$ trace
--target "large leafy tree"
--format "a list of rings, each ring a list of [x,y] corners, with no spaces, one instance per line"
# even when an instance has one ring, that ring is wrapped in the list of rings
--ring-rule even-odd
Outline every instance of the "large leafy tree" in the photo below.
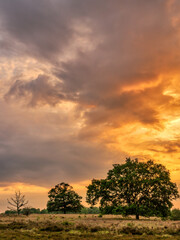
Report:
[[[81,201],[82,197],[77,194],[69,184],[63,182],[59,184],[58,184],[53,188],[50,190],[48,194],[49,200],[47,204],[47,208],[49,212],[63,212],[64,214],[68,212],[76,212],[80,211],[83,206],[81,205]]]
[[[143,162],[139,162],[138,159],[132,160],[129,157],[124,164],[117,164],[113,165],[113,169],[108,172],[106,179],[97,180],[93,179],[91,184],[87,188],[87,195],[86,199],[89,204],[96,205],[100,200],[100,210],[104,213],[117,213],[125,215],[136,215],[136,219],[139,219],[139,216],[156,216],[165,217],[169,215],[173,200],[179,197],[177,185],[170,180],[170,174],[168,170],[163,165],[154,163],[153,161]]]

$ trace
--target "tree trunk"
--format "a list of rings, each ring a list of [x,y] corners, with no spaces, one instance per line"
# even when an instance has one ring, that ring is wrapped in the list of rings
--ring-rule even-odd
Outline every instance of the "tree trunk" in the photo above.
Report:
[[[139,220],[139,214],[136,214],[136,220]]]
[[[66,214],[66,210],[65,209],[63,210],[64,214]]]

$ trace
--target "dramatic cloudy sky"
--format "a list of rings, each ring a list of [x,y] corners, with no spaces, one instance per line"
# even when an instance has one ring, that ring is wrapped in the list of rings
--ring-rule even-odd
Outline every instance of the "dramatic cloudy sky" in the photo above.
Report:
[[[146,160],[151,159],[163,164],[171,171],[172,180],[180,186],[180,10],[180,0],[37,0],[0,0],[0,203],[1,211],[6,208],[6,198],[12,194],[15,189],[19,189],[27,195],[32,206],[43,208],[46,204],[49,188],[62,181],[72,184],[79,194],[85,195],[85,187],[92,178],[103,178],[114,163],[123,163],[127,156],[135,157]],[[177,200],[175,206],[180,205]]]

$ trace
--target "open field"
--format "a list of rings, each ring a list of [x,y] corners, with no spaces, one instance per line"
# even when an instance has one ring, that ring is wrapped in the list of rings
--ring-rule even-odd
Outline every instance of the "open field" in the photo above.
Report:
[[[45,239],[55,240],[59,239],[70,240],[85,240],[91,239],[108,240],[112,239],[117,240],[130,240],[128,239],[144,240],[169,239],[176,240],[180,239],[180,221],[163,221],[156,219],[143,219],[138,221],[133,219],[124,219],[119,216],[106,215],[101,218],[96,215],[87,215],[69,214],[65,215],[61,214],[57,214],[49,215],[51,214],[43,215],[33,214],[28,217],[24,216],[0,216],[0,239],[12,240]]]

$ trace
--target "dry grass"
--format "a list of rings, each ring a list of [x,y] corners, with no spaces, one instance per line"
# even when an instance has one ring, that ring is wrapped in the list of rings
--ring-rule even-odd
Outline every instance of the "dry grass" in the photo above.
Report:
[[[130,219],[123,219],[121,216],[105,215],[101,218],[98,217],[98,215],[69,214],[65,215],[61,214],[49,214],[43,215],[33,214],[28,217],[24,216],[0,216],[0,239],[14,240],[39,239],[49,239],[53,240],[58,239],[104,239],[108,240],[113,239],[124,239],[122,240],[131,239],[145,239],[149,240],[154,239],[169,239],[176,240],[180,239],[180,221],[163,221],[156,219],[144,219],[140,220]]]

